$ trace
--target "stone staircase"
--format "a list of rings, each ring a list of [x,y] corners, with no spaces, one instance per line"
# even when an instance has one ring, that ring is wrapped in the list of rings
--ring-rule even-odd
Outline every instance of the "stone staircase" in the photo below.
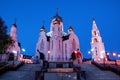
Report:
[[[86,72],[85,73],[86,80],[120,80],[120,76],[119,76],[114,73],[110,71],[103,71],[98,68],[95,66],[94,65],[85,63],[86,64],[81,64],[81,70]]]

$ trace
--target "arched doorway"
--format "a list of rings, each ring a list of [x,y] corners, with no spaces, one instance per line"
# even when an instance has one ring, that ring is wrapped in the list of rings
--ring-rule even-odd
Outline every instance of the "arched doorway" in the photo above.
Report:
[[[9,61],[14,60],[14,55],[15,54],[11,53],[9,55],[8,61],[9,59]]]

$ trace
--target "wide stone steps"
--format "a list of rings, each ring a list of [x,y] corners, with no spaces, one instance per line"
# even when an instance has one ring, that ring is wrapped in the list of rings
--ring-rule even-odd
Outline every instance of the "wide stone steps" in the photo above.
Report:
[[[84,71],[85,71],[86,76],[86,80],[120,80],[120,76],[119,76],[114,73],[110,71],[103,71],[98,68],[95,66],[91,64],[81,64],[81,70]]]

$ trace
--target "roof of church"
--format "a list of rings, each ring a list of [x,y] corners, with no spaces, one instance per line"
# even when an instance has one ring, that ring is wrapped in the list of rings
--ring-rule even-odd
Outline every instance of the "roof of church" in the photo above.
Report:
[[[74,30],[72,26],[71,26],[67,29],[71,29]]]
[[[14,22],[13,26],[17,28],[17,26]]]
[[[47,40],[49,43],[50,39],[50,36],[48,36],[46,35]]]
[[[55,15],[52,19],[53,21],[53,19],[58,20],[62,22],[64,21],[62,19],[59,15]]]
[[[44,25],[39,29],[45,29]]]
[[[63,41],[68,40],[70,35],[70,34],[67,35],[62,37]]]
[[[58,20],[62,22],[63,22],[62,18],[58,15],[58,9],[56,9],[56,15],[51,19],[54,20],[52,19]]]

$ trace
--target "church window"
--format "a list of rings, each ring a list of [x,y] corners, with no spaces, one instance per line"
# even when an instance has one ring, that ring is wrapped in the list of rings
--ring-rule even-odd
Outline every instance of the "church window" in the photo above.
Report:
[[[67,44],[65,44],[65,53],[67,53]]]
[[[73,50],[75,50],[75,40],[74,38],[72,42]]]
[[[58,26],[58,32],[60,30]]]
[[[67,44],[65,44],[65,58],[67,61]]]
[[[53,39],[52,41],[52,50],[53,48]]]
[[[93,32],[95,36],[97,34],[95,30]]]
[[[97,56],[98,55],[97,51],[97,47],[95,47],[96,55]]]
[[[44,42],[42,38],[40,50],[42,51],[44,48]]]
[[[60,39],[59,41],[59,51],[60,49]]]
[[[93,41],[94,43],[97,42],[97,38],[94,38]]]

